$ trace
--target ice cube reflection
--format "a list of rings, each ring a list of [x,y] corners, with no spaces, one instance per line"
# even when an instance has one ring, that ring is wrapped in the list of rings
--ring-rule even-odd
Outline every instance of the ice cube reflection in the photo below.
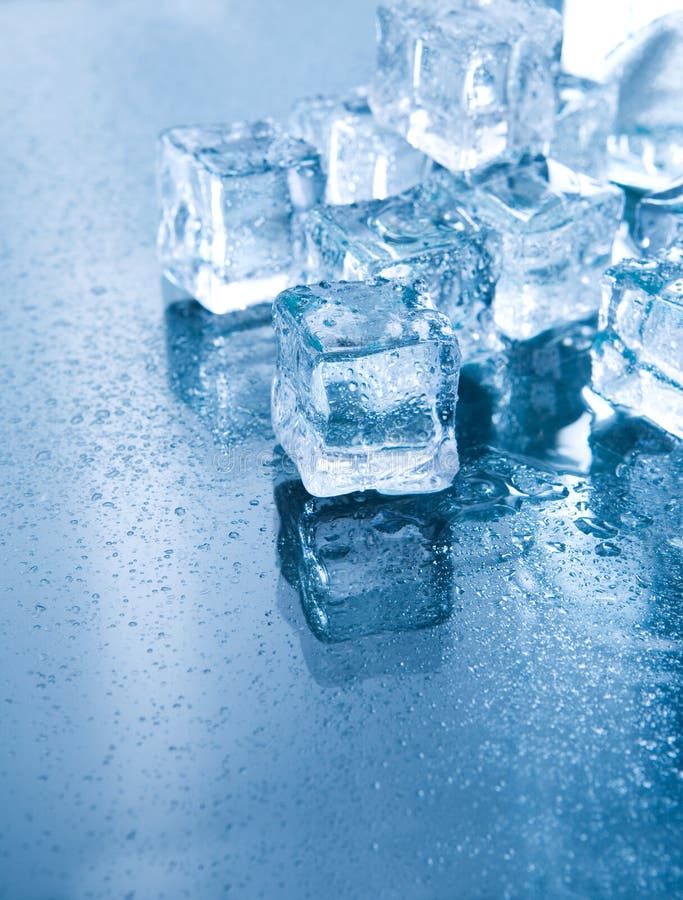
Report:
[[[174,299],[173,289],[166,286],[166,297],[170,300],[165,311],[167,361],[170,386],[176,396],[193,411],[219,442],[228,445],[240,444],[257,436],[270,439],[272,432],[270,424],[270,391],[275,365],[275,343],[271,320],[271,304],[260,305],[247,311],[218,316],[208,312],[192,299]]]
[[[549,331],[530,341],[507,341],[504,353],[490,359],[487,363],[463,372],[458,409],[458,435],[462,460],[483,445],[494,447],[515,459],[565,474],[587,472],[590,465],[589,436],[592,418],[581,393],[590,382],[591,372],[590,348],[595,331],[595,321],[591,319],[566,328]]]
[[[412,631],[441,624],[448,619],[453,609],[453,565],[450,554],[450,528],[444,499],[421,496],[389,498],[373,493],[348,495],[332,499],[318,499],[309,495],[299,480],[289,480],[277,486],[275,493],[280,519],[279,549],[282,571],[287,579],[298,586],[303,610],[310,629],[322,641],[336,643],[379,633]]]

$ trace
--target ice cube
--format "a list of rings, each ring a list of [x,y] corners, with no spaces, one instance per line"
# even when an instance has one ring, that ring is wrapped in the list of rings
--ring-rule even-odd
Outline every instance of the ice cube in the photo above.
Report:
[[[303,141],[286,136],[271,122],[259,122],[251,124],[219,125],[207,127],[176,127],[161,133],[159,144],[159,185],[161,217],[158,239],[159,256],[166,278],[186,290],[212,312],[221,313],[242,309],[275,295],[289,285],[302,281],[298,254],[294,250],[290,222],[294,210],[307,208],[322,199],[323,180],[317,151]]]
[[[454,597],[449,518],[432,497],[419,496],[386,498],[375,494],[353,495],[331,499],[314,498],[307,493],[299,480],[287,480],[276,487],[276,501],[280,517],[279,551],[283,572],[298,588],[304,615],[313,634],[324,642],[335,643],[358,639],[372,634],[410,632],[438,625],[446,621],[453,611]]]
[[[622,406],[647,418],[678,437],[683,437],[683,245],[678,245],[647,260],[625,260],[606,272],[603,285],[604,294],[600,320],[600,328],[593,354],[593,387],[596,392],[617,406]]]
[[[413,288],[397,283],[380,280],[369,283],[340,282],[298,287],[283,292],[274,302],[274,322],[279,346],[272,402],[274,432],[284,450],[296,464],[307,490],[316,496],[329,496],[370,489],[390,494],[440,490],[448,485],[459,468],[455,435],[455,410],[460,363],[459,343],[447,318],[427,305],[427,301]]]
[[[648,254],[654,254],[670,247],[675,243],[683,241],[683,179],[663,192],[648,195],[638,202],[635,209],[635,240],[643,251]]]
[[[493,306],[495,323],[505,335],[514,340],[526,340],[550,329],[583,320],[597,313],[600,305],[600,276],[609,263],[612,247],[624,207],[623,192],[618,188],[577,173],[554,161],[537,159],[520,166],[497,167],[476,180],[472,189],[461,194],[460,205],[475,222],[498,233],[502,241],[502,265]]]
[[[449,317],[460,342],[464,362],[468,363],[498,347],[490,309],[497,276],[498,240],[487,228],[476,226],[466,214],[458,211],[457,203],[462,189],[448,173],[440,173],[418,187],[383,201],[368,201],[343,207],[318,207],[304,217],[303,226],[307,260],[308,279],[363,280],[377,276],[404,280],[408,283],[419,282],[437,308]]]
[[[607,169],[607,142],[612,131],[616,110],[617,97],[616,86],[612,84],[608,85],[562,73],[558,78],[557,85],[559,104],[555,135],[551,147],[550,156],[572,169],[597,177],[604,177]]]
[[[640,31],[617,50],[612,58],[610,78],[618,83],[618,106],[614,132],[609,141],[609,176],[614,182],[642,190],[653,191],[663,190],[672,181],[683,174],[683,40],[683,11],[662,17]]]
[[[378,125],[373,118],[364,93],[359,91],[347,98],[318,96],[301,100],[295,105],[290,118],[290,131],[317,148],[321,156],[321,162],[327,178],[325,200],[331,204],[348,204],[359,200],[382,199],[401,192],[422,181],[433,167],[433,162],[395,133]]]
[[[408,142],[452,171],[472,170],[500,157],[517,159],[526,151],[544,151],[553,137],[556,102],[554,80],[559,61],[562,32],[562,18],[553,9],[505,0],[429,0],[420,4],[400,1],[382,5],[378,8],[378,59],[375,79],[369,93],[370,106],[378,121],[407,138]]]

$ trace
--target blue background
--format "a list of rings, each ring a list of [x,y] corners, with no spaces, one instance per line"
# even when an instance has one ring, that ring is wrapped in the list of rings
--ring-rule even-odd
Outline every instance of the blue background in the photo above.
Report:
[[[680,447],[643,425],[616,432],[605,460],[587,440],[588,414],[580,408],[570,421],[573,464],[559,467],[547,458],[497,482],[500,456],[464,447],[465,480],[482,488],[481,513],[463,515],[457,526],[452,617],[442,626],[324,645],[306,626],[296,588],[281,573],[268,400],[273,342],[267,324],[236,332],[179,305],[165,311],[155,256],[154,144],[158,130],[172,124],[284,114],[297,95],[361,84],[372,70],[374,36],[372,3],[189,2],[6,2],[0,3],[0,222],[2,385],[0,604],[0,897],[21,900],[100,898],[322,897],[379,898],[670,896],[683,891],[681,824],[681,616]]]

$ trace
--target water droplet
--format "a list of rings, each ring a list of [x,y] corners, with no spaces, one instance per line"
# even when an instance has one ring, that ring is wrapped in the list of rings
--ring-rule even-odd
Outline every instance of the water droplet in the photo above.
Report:
[[[603,541],[596,546],[595,550],[596,554],[602,557],[615,557],[620,555],[621,551],[617,545],[610,541]]]
[[[558,553],[562,553],[566,551],[566,545],[561,542],[552,542],[552,541],[545,544],[551,552]]]
[[[603,539],[614,538],[618,533],[618,529],[609,523],[594,517],[586,516],[575,520],[574,524],[582,533]]]

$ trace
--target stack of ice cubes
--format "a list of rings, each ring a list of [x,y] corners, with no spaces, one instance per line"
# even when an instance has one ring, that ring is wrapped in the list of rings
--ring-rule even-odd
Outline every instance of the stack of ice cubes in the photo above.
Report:
[[[307,490],[321,497],[371,489],[390,494],[435,491],[448,486],[458,469],[455,422],[459,370],[523,357],[525,344],[548,331],[601,318],[594,350],[594,389],[614,404],[625,406],[680,436],[683,432],[683,103],[683,14],[665,16],[629,40],[609,61],[605,84],[579,79],[561,70],[562,17],[552,6],[535,0],[396,0],[379,6],[377,67],[371,86],[339,96],[298,100],[286,128],[273,122],[172,128],[160,138],[159,179],[162,211],[158,247],[165,276],[214,313],[226,314],[272,300],[278,351],[271,410],[277,439],[296,464]],[[633,256],[648,256],[618,263],[614,242],[618,232]]]

